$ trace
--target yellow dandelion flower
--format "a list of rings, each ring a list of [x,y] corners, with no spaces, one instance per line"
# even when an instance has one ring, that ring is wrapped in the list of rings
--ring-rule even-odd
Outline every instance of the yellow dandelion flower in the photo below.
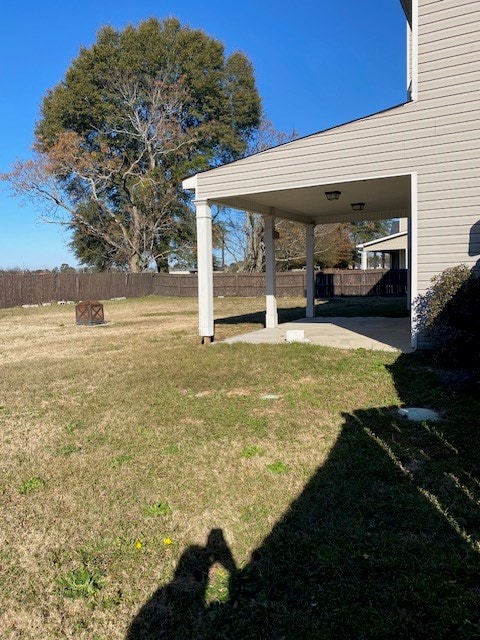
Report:
[[[142,547],[143,546],[141,541],[139,540],[138,539],[135,543],[135,547],[138,549],[141,549]]]
[[[173,542],[170,538],[167,537],[166,539],[165,537],[163,541],[164,545],[171,545]]]

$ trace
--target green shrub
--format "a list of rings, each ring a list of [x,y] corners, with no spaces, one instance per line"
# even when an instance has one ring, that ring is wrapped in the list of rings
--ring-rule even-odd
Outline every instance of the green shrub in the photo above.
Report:
[[[465,264],[448,268],[432,279],[432,284],[424,296],[419,296],[415,304],[417,328],[432,345],[436,359],[444,365],[453,368],[480,368],[480,279]]]

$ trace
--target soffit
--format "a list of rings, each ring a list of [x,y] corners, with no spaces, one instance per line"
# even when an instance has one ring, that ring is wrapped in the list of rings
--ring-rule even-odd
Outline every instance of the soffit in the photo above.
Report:
[[[300,222],[315,224],[406,217],[410,215],[411,200],[410,175],[388,177],[326,184],[292,189],[269,191],[258,193],[246,193],[241,195],[215,199],[212,203]],[[324,194],[328,191],[341,191],[339,200],[329,201]],[[352,211],[351,203],[365,202],[365,209],[360,212]]]

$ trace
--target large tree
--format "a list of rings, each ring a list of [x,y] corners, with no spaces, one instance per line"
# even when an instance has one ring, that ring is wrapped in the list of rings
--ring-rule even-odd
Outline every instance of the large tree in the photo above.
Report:
[[[28,162],[19,162],[7,177],[18,194],[42,199],[52,206],[46,218],[67,224],[73,231],[73,247],[82,262],[102,267],[127,265],[132,271],[141,271],[154,261],[159,269],[166,267],[169,257],[192,247],[192,214],[187,197],[181,188],[181,180],[187,175],[242,156],[259,123],[261,109],[251,64],[243,54],[237,52],[226,58],[222,44],[201,31],[182,26],[176,18],[161,21],[151,19],[120,31],[107,26],[99,32],[96,43],[91,48],[83,48],[68,70],[64,80],[47,94],[43,101],[41,119],[36,128],[36,156]]]

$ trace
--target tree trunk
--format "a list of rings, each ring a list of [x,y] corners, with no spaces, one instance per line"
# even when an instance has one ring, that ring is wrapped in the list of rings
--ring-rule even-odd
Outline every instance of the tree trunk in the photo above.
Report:
[[[246,212],[246,223],[247,243],[245,259],[242,271],[247,272],[262,272],[264,268],[265,258],[263,236],[263,220],[259,215]]]
[[[133,254],[129,259],[129,268],[130,272],[135,273],[140,273],[141,269],[139,263],[139,258],[140,258],[138,254]]]
[[[169,271],[168,258],[166,257],[157,257],[155,260],[158,274],[159,273],[166,273]]]
[[[169,268],[168,258],[169,252],[169,242],[163,237],[159,237],[156,242],[154,248],[156,253],[155,260],[156,266],[159,273],[164,273],[168,272]]]

